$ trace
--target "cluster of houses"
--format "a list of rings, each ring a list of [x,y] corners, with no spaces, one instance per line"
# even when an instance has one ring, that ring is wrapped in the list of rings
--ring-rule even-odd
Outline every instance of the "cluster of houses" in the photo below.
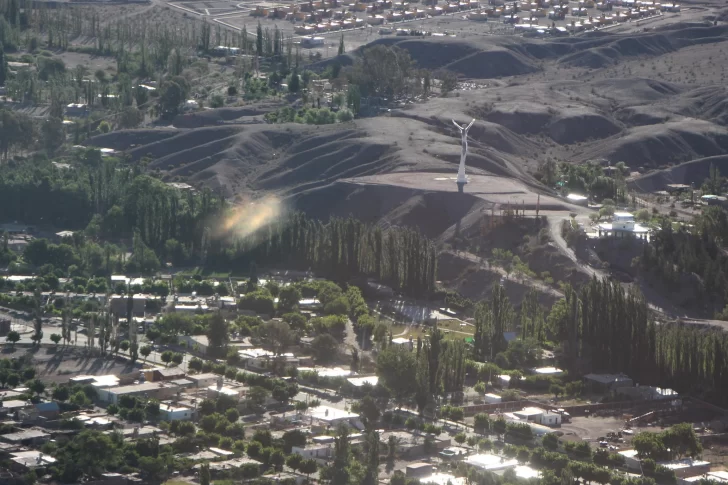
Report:
[[[49,441],[69,438],[84,429],[93,429],[108,433],[119,432],[127,442],[155,435],[161,444],[172,443],[176,438],[167,434],[164,426],[148,423],[141,424],[131,423],[105,410],[111,405],[120,405],[126,396],[160,401],[158,418],[153,422],[195,421],[199,418],[198,407],[203,400],[225,396],[237,402],[240,413],[246,409],[244,403],[248,390],[247,386],[212,373],[189,374],[177,367],[149,367],[128,375],[82,375],[70,377],[66,385],[92,386],[96,392],[95,407],[70,412],[64,403],[48,400],[36,403],[21,399],[28,389],[0,390],[0,421],[5,431],[0,437],[0,458],[5,458],[10,466],[0,472],[9,483],[31,470],[40,475],[57,460],[42,452],[42,445]],[[302,430],[307,436],[306,443],[293,447],[292,452],[324,465],[333,458],[334,440],[330,433],[341,425],[349,427],[352,448],[364,446],[362,432],[364,427],[359,415],[345,408],[319,404],[304,411],[271,412],[267,415],[250,415],[239,418],[250,429],[270,429],[275,437],[294,429]],[[421,459],[425,454],[449,450],[450,438],[433,437],[431,443],[434,448],[427,449],[429,440],[425,434],[404,430],[382,430],[380,438],[384,444],[393,436],[396,440],[398,456],[405,460]],[[184,456],[198,462],[210,462],[211,472],[249,464],[263,464],[248,457],[236,457],[234,451],[213,447]],[[363,377],[342,369],[301,368],[302,371],[319,371],[324,375],[348,377],[354,386],[376,383],[376,377]],[[144,482],[139,476],[111,474],[97,483],[111,485]],[[259,349],[251,349],[249,365],[254,365],[253,361],[264,357]],[[70,429],[61,423],[74,419],[80,424]],[[304,476],[286,472],[300,484]],[[266,405],[278,404],[269,398]]]

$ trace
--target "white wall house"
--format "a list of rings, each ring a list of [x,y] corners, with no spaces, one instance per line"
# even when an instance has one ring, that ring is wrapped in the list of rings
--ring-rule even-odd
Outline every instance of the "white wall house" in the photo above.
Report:
[[[176,406],[170,403],[160,403],[160,418],[165,421],[191,420],[194,417],[195,411],[190,408],[181,406]]]

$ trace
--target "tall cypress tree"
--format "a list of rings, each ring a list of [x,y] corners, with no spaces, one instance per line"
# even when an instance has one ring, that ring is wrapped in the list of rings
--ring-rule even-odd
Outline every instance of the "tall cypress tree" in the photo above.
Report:
[[[7,72],[7,65],[4,52],[4,46],[0,40],[0,85],[4,85],[6,80]]]
[[[262,26],[260,22],[258,22],[256,33],[256,52],[257,56],[262,57],[263,53],[263,31]]]

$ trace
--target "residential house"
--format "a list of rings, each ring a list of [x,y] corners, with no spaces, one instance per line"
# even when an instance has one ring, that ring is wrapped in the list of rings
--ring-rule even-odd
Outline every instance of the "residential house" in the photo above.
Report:
[[[60,408],[57,402],[52,401],[50,402],[44,402],[32,404],[32,405],[19,411],[19,417],[22,421],[29,422],[37,422],[58,419],[60,412]]]
[[[183,378],[185,377],[185,373],[181,368],[177,367],[166,368],[164,367],[156,367],[149,369],[145,369],[142,371],[147,382],[151,382],[172,381]]]
[[[595,374],[591,373],[584,376],[585,387],[591,392],[604,393],[608,393],[622,387],[632,387],[634,384],[631,378],[623,374]]]
[[[165,421],[173,421],[192,420],[196,413],[196,411],[187,407],[174,405],[170,402],[160,403],[160,418]]]

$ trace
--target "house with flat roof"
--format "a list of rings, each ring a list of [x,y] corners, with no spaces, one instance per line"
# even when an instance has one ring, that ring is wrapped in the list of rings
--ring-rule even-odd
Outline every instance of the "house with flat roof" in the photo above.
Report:
[[[142,371],[147,382],[171,381],[185,377],[185,371],[178,367],[173,367],[169,368],[165,367],[153,367],[155,368],[145,369]]]
[[[209,346],[209,338],[205,335],[187,336],[189,335],[179,335],[177,338],[179,343],[186,345],[189,349],[199,353],[205,355],[207,354],[207,350]]]
[[[660,388],[652,386],[639,386],[627,387],[620,387],[615,390],[616,394],[631,400],[652,400],[675,399],[679,399],[679,394],[674,390],[666,388]]]
[[[178,387],[170,383],[160,382],[146,382],[142,383],[105,389],[98,390],[98,397],[100,402],[108,404],[118,404],[118,399],[122,396],[138,396],[162,400],[171,398],[177,393]]]
[[[216,384],[208,387],[207,390],[207,399],[216,399],[222,396],[226,396],[235,399],[239,399],[243,392],[243,388],[233,388],[220,385]]]
[[[690,477],[686,477],[681,479],[682,485],[687,485],[700,482],[703,480],[709,480],[713,482],[720,483],[728,483],[728,471],[720,470],[718,471],[714,471],[708,472],[702,475],[697,475]]]
[[[503,413],[501,416],[508,422],[526,424],[530,427],[533,434],[537,439],[547,434],[554,432],[552,428],[560,425],[562,418],[560,414],[534,407],[526,407],[519,411]],[[494,415],[495,418],[500,417]]]
[[[136,426],[132,428],[124,428],[120,430],[114,430],[106,431],[105,434],[110,434],[115,432],[119,432],[123,435],[125,440],[131,441],[142,438],[146,438],[156,436],[162,434],[162,430],[158,427],[147,425],[141,426]]]
[[[710,472],[710,463],[703,460],[688,458],[683,459],[661,462],[656,463],[673,471],[678,478],[684,478],[704,475]],[[642,461],[639,457],[637,451],[633,449],[629,449],[617,452],[625,458],[625,466],[631,471],[642,473],[641,463]]]
[[[481,453],[467,456],[463,462],[468,465],[483,471],[489,471],[493,472],[501,470],[510,469],[514,468],[518,465],[518,461],[515,459],[509,459],[505,457],[488,453],[484,454]]]
[[[112,295],[110,298],[110,310],[112,314],[121,317],[127,316],[129,309],[129,297],[126,295]],[[145,313],[147,299],[147,295],[135,294],[132,297],[132,316],[140,317],[144,317]]]
[[[115,421],[109,418],[109,417],[97,415],[95,416],[90,416],[85,414],[81,414],[75,418],[77,420],[83,423],[86,428],[96,429],[97,430],[110,429]]]
[[[101,375],[97,376],[89,375],[82,375],[70,378],[68,381],[74,384],[79,384],[83,385],[90,384],[98,391],[100,389],[105,389],[119,386],[120,378],[115,375]]]
[[[414,346],[414,342],[412,338],[399,337],[391,339],[391,344],[394,345],[400,346],[410,349],[408,350],[413,350]]]
[[[536,375],[540,375],[556,377],[560,376],[564,374],[564,370],[554,367],[541,367],[539,368],[534,368],[530,369],[532,373]]]
[[[304,420],[308,419],[311,424],[316,424],[324,426],[330,426],[334,428],[340,424],[351,426],[361,429],[363,426],[359,419],[359,415],[342,409],[330,407],[325,405],[321,405],[308,410],[303,418]]]
[[[44,443],[50,439],[51,435],[43,430],[38,428],[30,428],[21,431],[0,435],[0,440],[10,444],[37,445]]]
[[[33,239],[32,236],[24,235],[17,235],[8,239],[8,249],[16,253],[22,253],[29,244]]]
[[[23,421],[40,421],[57,419],[60,414],[60,408],[57,402],[53,401],[49,402],[44,402],[32,404],[32,405],[19,411],[19,418]]]
[[[649,228],[643,226],[635,222],[634,215],[628,212],[615,212],[612,217],[612,222],[599,223],[597,227],[599,237],[605,236],[620,237],[636,237],[640,239],[647,239],[649,232]]]
[[[625,466],[629,469],[635,471],[641,471],[641,460],[638,456],[636,449],[618,450],[618,454],[624,458],[625,462]]]
[[[437,472],[430,475],[421,477],[418,481],[422,484],[433,485],[465,485],[469,483],[466,477],[456,477],[452,474],[444,473]]]
[[[585,375],[583,379],[587,389],[593,392],[599,392],[603,393],[610,392],[621,387],[632,387],[634,384],[631,378],[623,374],[595,374],[593,373]]]
[[[71,103],[66,106],[64,112],[65,116],[70,117],[83,117],[87,116],[89,112],[88,108],[86,104],[76,103]]]
[[[193,409],[183,406],[176,405],[170,402],[164,402],[159,405],[160,413],[160,418],[165,421],[175,421],[190,420],[194,419],[196,413]]]
[[[292,353],[284,353],[280,355],[276,355],[274,352],[261,348],[246,348],[238,351],[240,362],[245,368],[256,369],[264,369],[268,367],[272,361],[282,362],[289,366],[298,366],[301,360]]]
[[[56,459],[51,456],[40,451],[30,450],[10,453],[10,465],[13,470],[20,473],[26,473],[32,470],[39,471],[55,463]]]
[[[309,372],[316,373],[320,377],[346,377],[350,376],[355,373],[349,369],[345,369],[340,367],[298,367],[298,372]]]
[[[658,462],[657,464],[673,471],[678,478],[692,477],[693,476],[704,475],[710,472],[710,462],[691,458],[682,459],[664,462]]]
[[[17,418],[20,412],[25,409],[29,408],[32,404],[28,401],[12,399],[2,401],[2,405],[0,408],[0,414],[4,414],[6,416],[12,416],[13,418]]]
[[[367,385],[376,386],[379,380],[378,376],[362,376],[358,377],[348,377],[347,382],[353,386],[358,388]]]
[[[452,443],[449,437],[442,438],[431,435],[420,433],[415,433],[405,430],[379,430],[380,443],[387,444],[391,436],[394,436],[396,442],[397,452],[401,457],[406,457],[410,459],[426,455],[425,442],[428,437],[431,439],[431,444],[433,451],[441,451],[450,447]]]
[[[212,385],[217,384],[218,380],[222,382],[223,378],[222,376],[212,373],[203,373],[201,374],[191,374],[186,377],[189,380],[193,382],[193,387],[198,388],[206,388]]]
[[[588,197],[580,194],[573,193],[569,193],[566,197],[569,202],[573,204],[585,207],[588,206]]]
[[[320,465],[326,465],[329,461],[333,459],[334,451],[333,443],[308,443],[302,446],[293,446],[291,452],[299,455],[304,459],[313,459]]]

